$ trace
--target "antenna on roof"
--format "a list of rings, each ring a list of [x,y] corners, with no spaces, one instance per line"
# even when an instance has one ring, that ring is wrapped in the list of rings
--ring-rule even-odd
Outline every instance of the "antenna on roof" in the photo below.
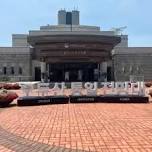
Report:
[[[114,31],[115,35],[122,35],[122,32],[128,27],[126,26],[123,27],[115,28],[110,29],[112,30],[110,31]]]

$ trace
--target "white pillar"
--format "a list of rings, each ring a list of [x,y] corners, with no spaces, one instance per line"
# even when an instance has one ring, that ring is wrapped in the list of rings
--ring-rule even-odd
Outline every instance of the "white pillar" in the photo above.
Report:
[[[47,66],[47,82],[50,82],[50,64],[48,62],[46,66]]]
[[[98,66],[98,81],[101,81],[101,71],[102,73],[101,68],[101,63],[99,63]]]
[[[65,74],[65,81],[69,81],[69,71],[66,71]]]
[[[101,72],[104,78],[105,83],[107,80],[107,62],[102,62],[101,67]]]
[[[46,63],[45,62],[41,62],[41,82],[44,82],[45,81],[46,69]]]

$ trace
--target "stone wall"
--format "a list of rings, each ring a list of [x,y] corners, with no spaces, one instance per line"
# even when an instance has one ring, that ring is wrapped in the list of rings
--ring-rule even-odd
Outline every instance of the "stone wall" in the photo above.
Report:
[[[12,47],[29,47],[29,45],[27,41],[27,36],[29,35],[25,34],[13,34],[12,37]]]
[[[144,80],[147,81],[151,81],[152,79],[152,48],[150,47],[130,47],[126,48],[116,48],[113,52],[112,58],[114,71],[114,76],[116,81],[127,81],[129,80],[131,75],[138,76],[144,76]]]
[[[32,58],[31,53],[32,53],[29,47],[0,47],[0,77],[1,81],[2,79],[7,77],[11,81],[28,81],[32,79],[32,64],[31,66]],[[6,75],[4,72],[4,67],[6,67]],[[23,69],[20,71],[22,71],[20,74],[19,69],[19,68]],[[14,73],[12,73],[12,66],[14,70]]]

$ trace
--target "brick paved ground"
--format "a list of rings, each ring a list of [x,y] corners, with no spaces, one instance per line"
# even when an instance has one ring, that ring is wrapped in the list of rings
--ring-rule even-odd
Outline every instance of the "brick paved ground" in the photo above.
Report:
[[[0,126],[0,152],[86,152],[83,150],[73,150],[68,148],[52,145],[45,144],[43,143],[37,142],[24,138],[23,138],[20,136],[10,132]],[[0,107],[0,112],[2,112],[2,110]]]
[[[17,107],[15,106],[2,110],[0,114],[0,146],[0,151],[11,151],[9,152],[16,151],[36,151],[48,151],[51,149],[55,151],[71,151],[70,149],[105,152],[152,152],[152,104],[105,104],[100,103],[96,104],[78,104],[56,105],[39,106],[27,107]]]
[[[13,152],[13,151],[7,148],[5,148],[5,147],[0,145],[0,152]]]

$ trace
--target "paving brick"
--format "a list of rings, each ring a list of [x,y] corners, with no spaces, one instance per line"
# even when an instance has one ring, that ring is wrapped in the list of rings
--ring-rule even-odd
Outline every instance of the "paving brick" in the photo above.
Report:
[[[12,150],[20,152],[24,151],[26,152],[30,151],[33,152],[44,151],[42,152],[57,151],[87,151],[96,151],[100,152],[104,151],[125,152],[148,151],[152,151],[152,104],[117,104],[93,103],[91,104],[74,104],[52,105],[41,106],[25,107],[18,107],[14,106],[10,108],[0,109],[0,143],[1,147],[0,151],[7,151]],[[1,150],[2,148],[6,150]]]

